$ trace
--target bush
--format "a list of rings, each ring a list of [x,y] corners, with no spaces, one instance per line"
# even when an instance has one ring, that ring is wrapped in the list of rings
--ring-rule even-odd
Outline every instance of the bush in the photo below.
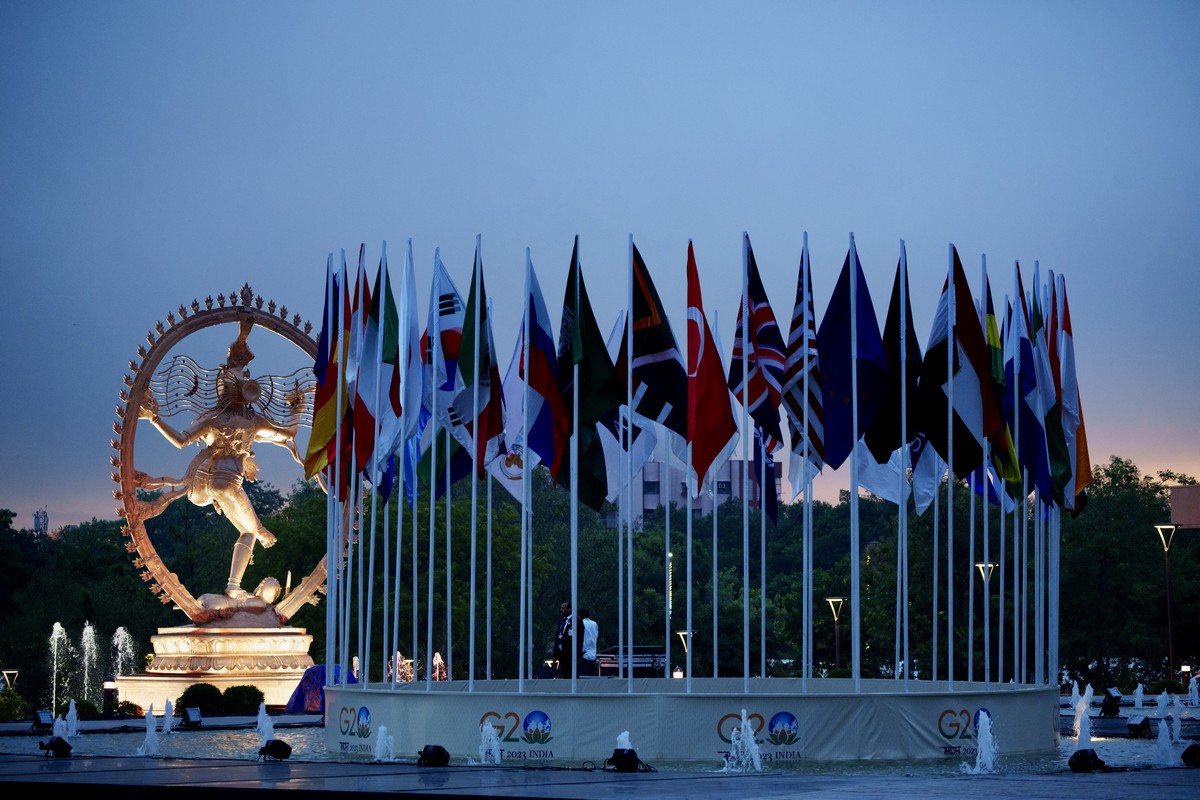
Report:
[[[186,688],[175,703],[174,707],[181,715],[184,708],[198,708],[202,715],[213,715],[223,713],[224,709],[224,703],[222,693],[216,686],[206,683],[197,683]]]
[[[1164,690],[1169,694],[1186,694],[1186,691],[1180,681],[1172,679],[1160,679],[1151,685],[1149,689],[1149,694],[1154,695],[1161,694]]]
[[[257,713],[265,698],[263,692],[256,686],[248,685],[229,686],[222,695],[224,711],[228,714],[234,714]]]
[[[145,713],[143,708],[129,701],[121,701],[116,703],[113,709],[114,714],[133,717],[144,717]]]
[[[0,721],[17,721],[25,719],[28,709],[28,705],[15,689],[8,688],[0,692]]]
[[[86,699],[75,699],[76,716],[79,718],[90,716],[100,716],[100,710],[94,703]],[[60,704],[59,708],[55,710],[55,715],[66,720],[70,707],[70,699],[67,702]]]

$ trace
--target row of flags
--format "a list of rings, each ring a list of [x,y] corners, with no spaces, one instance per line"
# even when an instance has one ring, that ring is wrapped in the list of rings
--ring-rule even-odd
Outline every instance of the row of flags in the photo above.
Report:
[[[557,337],[527,250],[521,327],[505,376],[501,381],[478,237],[467,299],[465,303],[436,251],[425,329],[420,328],[410,240],[398,294],[388,274],[386,242],[373,281],[368,277],[362,247],[352,275],[343,252],[340,267],[328,259],[322,324],[314,366],[317,381],[312,432],[305,456],[306,476],[324,475],[335,498],[346,499],[352,476],[360,475],[389,498],[400,468],[410,504],[419,478],[439,496],[459,477],[493,475],[519,499],[521,466],[543,464],[562,486],[575,452],[579,500],[597,511],[635,476],[662,436],[686,471],[689,492],[696,497],[739,443],[738,403],[747,413],[758,478],[785,446],[795,495],[827,466],[837,470],[859,449],[857,485],[899,503],[909,471],[917,508],[924,511],[948,469],[997,504],[1023,497],[1036,488],[1040,499],[1076,513],[1082,508],[1091,476],[1064,279],[1051,273],[1044,283],[1035,264],[1032,291],[1026,292],[1019,263],[1013,266],[1013,297],[996,315],[985,259],[980,297],[973,296],[957,251],[951,244],[946,277],[923,356],[913,325],[903,242],[882,332],[852,238],[825,314],[815,317],[807,236],[800,261],[795,302],[786,339],[768,300],[748,236],[743,236],[743,293],[728,367],[705,315],[694,250],[688,244],[686,355],[681,351],[647,266],[630,237],[628,310],[606,338],[589,301],[575,237]],[[436,474],[429,474],[430,451],[451,455]],[[772,476],[763,489],[767,512],[775,519]]]

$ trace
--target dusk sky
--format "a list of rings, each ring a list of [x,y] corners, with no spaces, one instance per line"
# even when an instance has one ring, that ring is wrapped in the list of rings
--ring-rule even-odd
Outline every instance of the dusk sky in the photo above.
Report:
[[[606,329],[625,305],[630,233],[646,261],[679,340],[684,342],[686,244],[693,239],[710,324],[716,317],[727,363],[740,294],[742,232],[748,232],[773,310],[787,335],[804,232],[809,236],[817,311],[823,313],[853,232],[882,328],[902,239],[906,243],[916,330],[924,348],[954,243],[977,293],[984,255],[997,306],[1012,295],[1014,261],[1029,288],[1035,265],[1066,277],[1087,435],[1094,464],[1119,454],[1150,474],[1164,468],[1200,477],[1200,47],[1200,4],[1193,2],[749,2],[745,3],[85,2],[6,0],[0,7],[0,246],[5,288],[0,319],[0,419],[7,451],[0,463],[0,507],[16,512],[15,527],[32,528],[35,509],[46,508],[51,528],[116,516],[109,447],[122,378],[149,330],[179,305],[249,285],[319,326],[327,256],[364,247],[372,276],[385,240],[393,282],[401,276],[405,243],[412,240],[423,319],[436,246],[465,299],[478,234],[503,372],[516,337],[526,246],[556,322],[576,234],[593,308]],[[848,482],[848,465],[817,478],[816,497],[833,501]],[[283,362],[257,333],[252,371],[284,373]],[[192,354],[208,367],[221,363],[233,329]],[[160,469],[181,475],[193,452],[171,451]],[[263,478],[285,492],[301,473],[284,468]]]

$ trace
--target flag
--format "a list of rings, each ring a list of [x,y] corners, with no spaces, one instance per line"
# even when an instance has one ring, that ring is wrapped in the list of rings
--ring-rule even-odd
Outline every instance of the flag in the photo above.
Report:
[[[701,289],[692,244],[689,240],[687,269],[688,323],[687,331],[688,353],[688,416],[687,441],[691,446],[689,489],[693,497],[698,496],[699,488],[709,477],[709,471],[729,458],[738,439],[738,431],[719,351],[703,311]]]
[[[858,461],[858,486],[883,500],[900,505],[902,494],[906,500],[908,493],[908,477],[901,463],[902,448],[897,448],[890,454],[887,463],[877,463],[864,438],[860,438],[856,446]]]
[[[1039,391],[1042,395],[1043,409],[1042,423],[1045,434],[1051,472],[1052,493],[1043,494],[1043,501],[1052,501],[1061,507],[1064,503],[1064,490],[1071,477],[1072,465],[1069,459],[1058,399],[1055,387],[1057,379],[1050,357],[1049,346],[1050,338],[1038,289],[1040,285],[1037,262],[1035,262],[1034,288],[1032,292],[1031,329],[1036,367],[1038,372]]]
[[[558,361],[549,314],[530,258],[527,251],[527,290],[525,315],[529,321],[528,365],[525,363],[524,320],[518,341],[520,364],[519,378],[528,384],[528,398],[522,392],[522,400],[530,405],[527,413],[529,429],[525,434],[529,451],[546,464],[553,476],[558,476],[562,459],[567,450],[570,436],[570,418],[558,386]]]
[[[881,405],[887,388],[888,366],[875,312],[856,251],[852,243],[817,334],[824,408],[825,438],[825,462],[834,469],[839,468],[849,456],[855,445],[853,414],[857,413],[857,428],[860,434],[869,427]],[[852,336],[851,314],[853,290],[856,327]],[[854,376],[853,370],[857,370],[857,398],[852,387]],[[851,287],[851,269],[854,274],[855,289]],[[856,349],[852,351],[852,338],[856,340]]]
[[[656,422],[636,414],[630,416],[628,405],[621,405],[618,410],[610,414],[597,423],[596,427],[604,452],[608,489],[606,497],[608,502],[615,503],[619,495],[642,470],[646,462],[653,457],[657,445]],[[617,357],[624,346],[626,327],[624,313],[620,313],[606,345],[610,356]]]
[[[880,408],[863,435],[870,453],[877,464],[888,464],[893,453],[914,439],[919,429],[918,390],[922,361],[921,351],[912,319],[905,248],[902,241],[900,259],[898,263],[882,340],[888,366],[887,377]]]
[[[746,282],[736,324],[734,345],[729,368],[728,386],[735,396],[747,409],[749,415],[768,437],[768,444],[773,451],[782,441],[779,410],[781,401],[783,372],[786,360],[785,349],[775,317],[767,299],[748,236],[744,234],[743,243],[746,261]],[[749,325],[743,325],[743,313],[749,309]],[[743,377],[743,347],[745,351],[746,373]]]
[[[1015,508],[1015,501],[1006,490],[1006,483],[999,475],[993,464],[985,461],[976,468],[967,479],[969,484],[976,494],[983,498],[992,505],[1001,508],[1006,512],[1012,512]]]
[[[923,515],[936,498],[947,471],[947,464],[929,443],[924,433],[920,431],[910,447],[910,461],[912,465],[912,488],[914,499],[914,507],[918,515]],[[928,363],[928,350],[924,363]]]
[[[565,293],[557,359],[560,392],[578,447],[578,497],[589,507],[599,512],[607,494],[607,477],[602,446],[595,425],[617,409],[625,400],[621,384],[607,351],[604,338],[596,322],[587,294],[578,253],[578,237],[576,235]],[[569,464],[570,456],[569,449],[560,460],[560,470]],[[578,391],[578,418],[574,418],[576,401]],[[578,365],[578,386],[574,381]]]
[[[639,251],[631,241],[632,297],[631,321],[633,346],[633,401],[635,412],[646,419],[659,422],[682,438],[687,436],[687,378],[684,363],[660,299]],[[624,326],[614,359],[616,372],[623,385],[627,377],[626,354],[628,348],[625,339],[628,326]]]
[[[924,360],[918,398],[922,406],[921,429],[934,449],[959,477],[967,477],[983,460],[983,441],[997,435],[1001,429],[1001,420],[990,379],[990,361],[979,318],[956,248],[951,245],[952,265],[943,288]],[[953,453],[948,453],[947,421],[949,413],[953,414]],[[953,341],[946,326],[953,312]],[[951,380],[953,384],[953,407],[949,407]],[[949,354],[953,355],[952,367],[946,362]]]
[[[1044,396],[1039,390],[1039,377],[1033,343],[1029,334],[1029,320],[1020,270],[1018,262],[1014,267],[1014,289],[1016,297],[1010,310],[1005,349],[1005,411],[1009,419],[1013,419],[1017,434],[1017,451],[1020,463],[1035,486],[1045,498],[1052,498],[1053,485],[1044,427]]]
[[[328,488],[336,499],[346,499],[351,455],[351,408],[349,390],[346,384],[344,368],[348,357],[351,319],[351,298],[343,250],[340,270],[329,283],[328,317],[330,334],[328,356],[325,360],[325,382],[319,386],[314,403],[314,425],[305,460],[306,477],[310,478],[335,465],[339,444],[342,451],[341,460],[342,473],[339,480],[329,480]]]
[[[371,289],[365,269],[365,245],[360,245],[360,250],[350,317],[347,355],[345,373],[352,407],[356,393],[358,373],[364,358],[363,351],[366,333],[366,324],[371,304]]]
[[[375,280],[370,309],[366,321],[363,349],[364,357],[356,386],[354,426],[355,469],[365,474],[377,486],[383,479],[383,472],[390,460],[391,451],[385,447],[377,452],[375,435],[378,429],[380,443],[390,443],[396,436],[401,409],[399,375],[396,368],[399,352],[398,315],[391,287],[384,250]]]
[[[1058,302],[1062,305],[1060,340],[1060,360],[1062,372],[1062,390],[1063,394],[1062,411],[1064,434],[1073,470],[1071,478],[1064,490],[1064,501],[1067,508],[1076,513],[1082,509],[1086,489],[1092,482],[1092,472],[1077,378],[1072,327],[1064,280],[1061,274],[1058,278],[1059,285]]]
[[[327,449],[336,432],[337,421],[340,417],[336,407],[336,389],[341,377],[339,370],[339,318],[341,285],[332,268],[332,253],[328,258],[322,322],[313,369],[318,383],[314,393],[313,412],[313,422],[305,455],[305,476],[310,480],[327,466]]]
[[[467,440],[473,445],[473,454],[477,478],[481,480],[487,475],[487,464],[505,452],[503,400],[483,274],[479,241],[477,237],[475,260],[465,314],[457,366],[462,386],[452,407],[452,417],[465,427]]]
[[[523,502],[523,487],[524,469],[526,458],[531,471],[541,460],[536,452],[527,447],[525,432],[523,428],[524,420],[523,406],[525,385],[521,372],[521,364],[524,353],[524,319],[506,372],[503,379],[502,390],[504,396],[506,453],[491,461],[488,467],[489,473],[519,502]],[[553,396],[558,397],[556,390]]]
[[[775,483],[774,458],[771,453],[762,431],[755,427],[754,456],[752,475],[753,480],[759,488],[760,505],[769,520],[774,524],[778,524],[778,495]],[[758,485],[763,483],[764,457],[766,461],[765,468],[766,472],[765,485]]]
[[[992,465],[998,477],[1013,487],[1019,487],[1021,482],[1020,466],[1018,462],[1015,443],[1012,434],[1012,421],[1003,412],[1006,391],[1003,344],[994,308],[990,282],[985,276],[985,312],[983,325],[988,354],[989,371],[992,381],[993,394],[1001,417],[1000,430],[991,441],[991,455]]]
[[[816,340],[816,325],[813,305],[809,254],[806,235],[799,272],[796,298],[786,348],[781,400],[787,418],[791,450],[789,461],[789,475],[794,494],[799,494],[807,484],[809,472],[819,473],[823,465],[824,441],[823,409],[819,361]],[[806,444],[808,463],[804,463]]]
[[[457,365],[465,316],[465,308],[460,295],[441,260],[439,247],[435,252],[435,261],[427,328],[422,340],[425,373],[423,403],[434,410],[433,392],[436,392],[436,409],[439,425],[448,425],[450,408],[461,387]]]

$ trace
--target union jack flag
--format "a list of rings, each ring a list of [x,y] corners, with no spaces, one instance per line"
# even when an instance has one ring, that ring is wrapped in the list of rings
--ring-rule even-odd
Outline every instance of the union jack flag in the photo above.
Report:
[[[773,452],[783,444],[779,410],[782,393],[782,382],[786,360],[784,344],[775,316],[768,302],[749,241],[748,234],[744,234],[744,247],[747,266],[747,275],[742,304],[740,304],[728,379],[729,388],[748,411],[749,415],[765,435],[769,453]],[[748,308],[750,321],[748,337],[744,335],[743,313]],[[743,375],[743,348],[745,348],[746,376]]]

